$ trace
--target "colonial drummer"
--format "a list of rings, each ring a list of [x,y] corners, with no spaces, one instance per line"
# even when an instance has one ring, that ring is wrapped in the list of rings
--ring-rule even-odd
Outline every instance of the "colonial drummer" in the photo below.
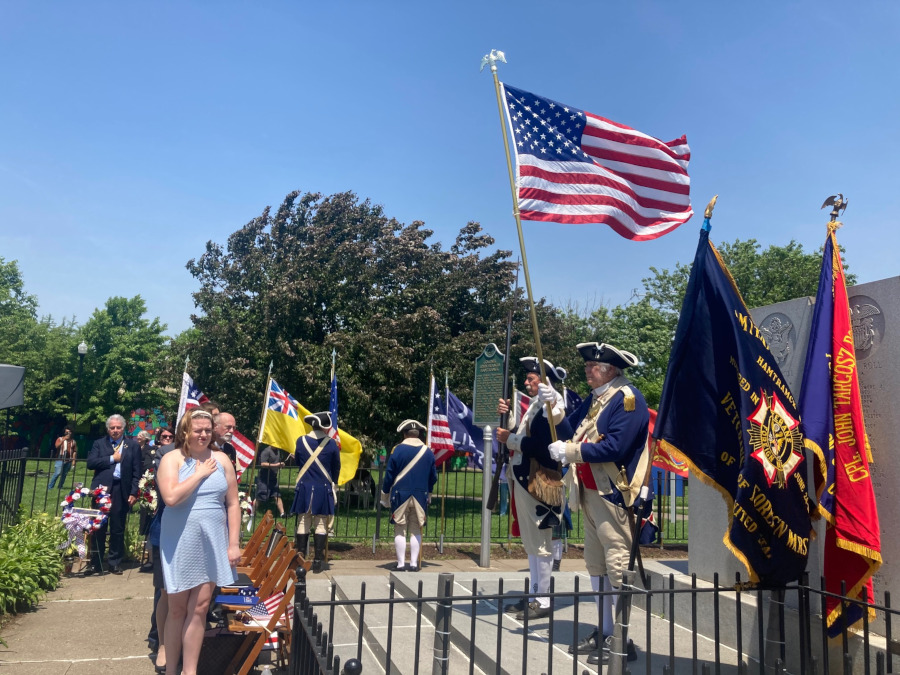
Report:
[[[427,429],[419,421],[407,419],[398,426],[397,431],[403,434],[403,441],[394,447],[388,461],[382,489],[381,503],[386,508],[390,508],[395,529],[395,546],[397,558],[396,571],[418,571],[423,528],[426,521],[426,511],[437,476],[434,454],[422,439]],[[407,568],[405,563],[407,534],[410,538],[410,564]]]

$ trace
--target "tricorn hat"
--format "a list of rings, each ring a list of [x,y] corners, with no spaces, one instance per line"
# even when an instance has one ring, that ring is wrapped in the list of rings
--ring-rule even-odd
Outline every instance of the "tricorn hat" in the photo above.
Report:
[[[552,382],[561,382],[567,377],[567,371],[561,367],[554,367],[552,363],[544,358],[544,366],[547,377]],[[533,356],[519,358],[524,370],[528,373],[534,372],[540,375],[539,359]]]
[[[324,430],[332,427],[331,413],[327,411],[306,415],[304,418],[304,422],[311,426],[315,430]]]
[[[421,432],[426,432],[427,430],[425,426],[419,422],[415,420],[411,419],[407,419],[400,423],[400,424],[397,428],[397,432],[404,433],[408,431],[417,430]]]
[[[576,348],[584,360],[610,364],[621,369],[627,368],[637,365],[638,361],[637,357],[628,351],[622,350],[605,343],[590,342],[576,345]]]

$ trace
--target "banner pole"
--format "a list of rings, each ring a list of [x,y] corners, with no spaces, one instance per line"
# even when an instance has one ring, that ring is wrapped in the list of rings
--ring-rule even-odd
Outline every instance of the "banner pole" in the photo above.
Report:
[[[536,311],[533,297],[517,194],[515,175],[510,152],[506,120],[504,114],[504,106],[500,83],[497,72],[497,61],[506,62],[503,53],[493,49],[490,54],[485,56],[482,61],[482,67],[489,63],[494,82],[502,131],[511,190],[513,205],[513,213],[516,224],[529,307],[533,334],[542,382],[549,384],[546,374],[545,369]],[[546,406],[552,441],[557,441],[556,426],[552,412],[552,406],[548,401]]]
[[[255,456],[249,467],[250,470],[248,480],[248,492],[253,485],[255,469],[258,462],[258,458],[261,451],[260,446],[262,440],[268,408],[268,396],[270,388],[271,374],[274,362],[270,361],[267,377],[259,428],[257,439],[257,451]],[[257,516],[254,512],[254,518]]]

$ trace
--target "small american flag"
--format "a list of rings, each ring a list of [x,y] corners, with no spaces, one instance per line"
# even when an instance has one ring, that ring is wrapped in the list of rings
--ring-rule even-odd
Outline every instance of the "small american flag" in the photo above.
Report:
[[[427,445],[434,451],[436,465],[439,466],[453,455],[455,450],[449,426],[446,409],[435,387],[435,379],[431,377],[431,410]]]
[[[247,613],[256,624],[260,623],[265,624],[269,622],[284,597],[284,592],[280,591],[265,600],[258,603],[249,609]],[[269,634],[263,648],[264,650],[277,649],[279,644],[278,631]],[[288,613],[286,611],[285,619]]]
[[[284,591],[279,591],[265,600],[258,603],[249,609],[247,613],[255,619],[268,621],[272,617],[272,613],[276,611],[284,596]]]
[[[662,236],[687,221],[693,214],[690,204],[690,182],[687,170],[691,152],[684,136],[666,143],[628,127],[576,108],[528,92],[504,85],[505,100],[509,123],[513,133],[517,164],[517,184],[520,212],[522,220],[547,221],[568,224],[607,224],[623,237],[633,240],[649,240]]]

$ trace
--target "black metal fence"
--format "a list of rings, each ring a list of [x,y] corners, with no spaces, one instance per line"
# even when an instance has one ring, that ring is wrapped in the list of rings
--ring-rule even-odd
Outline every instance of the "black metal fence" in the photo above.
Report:
[[[502,578],[493,587],[473,581],[470,592],[461,594],[451,574],[419,575],[414,589],[391,579],[387,597],[367,597],[364,582],[356,598],[338,598],[333,584],[329,600],[311,600],[303,580],[296,586],[290,675],[317,673],[476,673],[588,673],[587,653],[572,655],[582,637],[596,627],[582,606],[608,594],[580,590],[577,575],[571,590],[550,589],[551,618],[536,621],[516,620],[502,611],[503,602],[519,597],[504,591]],[[729,673],[746,674],[893,673],[896,643],[892,628],[897,611],[891,608],[888,593],[882,605],[869,605],[883,629],[879,635],[871,630],[868,618],[859,631],[843,633],[829,640],[822,618],[828,592],[804,583],[777,590],[740,591],[740,583],[730,588],[714,583],[701,588],[694,576],[689,586],[679,587],[672,576],[657,579],[658,587],[634,588],[619,594],[617,621],[606,669],[608,673]],[[846,606],[864,603],[842,596],[833,596]],[[423,578],[432,577],[428,593],[423,590]],[[528,593],[527,579],[520,593]]]
[[[442,546],[444,542],[477,543],[481,540],[483,475],[481,471],[465,469],[441,472],[428,512],[428,520],[423,532],[423,540]],[[393,541],[393,529],[390,523],[390,514],[379,505],[380,487],[383,481],[383,467],[357,470],[354,478],[337,489],[337,506],[333,541],[376,544],[383,539]],[[24,477],[22,489],[14,502],[13,513],[20,502],[26,516],[39,511],[61,515],[61,502],[78,482],[89,486],[94,473],[88,470],[84,459],[80,459],[62,475],[51,489],[49,484],[57,468],[56,459],[29,457],[23,465]],[[654,503],[654,520],[659,529],[652,542],[659,546],[687,544],[688,538],[688,480],[679,477],[667,478],[667,474],[660,474],[653,483],[658,496]],[[501,502],[491,515],[491,539],[495,544],[514,541],[508,501]],[[290,513],[298,467],[281,469],[279,480],[283,507]],[[580,512],[571,513],[573,529],[563,537],[573,542],[583,542],[583,528]],[[276,501],[259,503],[251,529],[267,509],[279,515]],[[243,477],[239,488],[254,496],[256,491],[254,478],[249,471]],[[294,518],[289,516],[290,524],[295,525]]]
[[[14,523],[17,517],[17,513],[22,500],[24,482],[26,466],[26,450],[0,450],[0,534],[5,527]]]

